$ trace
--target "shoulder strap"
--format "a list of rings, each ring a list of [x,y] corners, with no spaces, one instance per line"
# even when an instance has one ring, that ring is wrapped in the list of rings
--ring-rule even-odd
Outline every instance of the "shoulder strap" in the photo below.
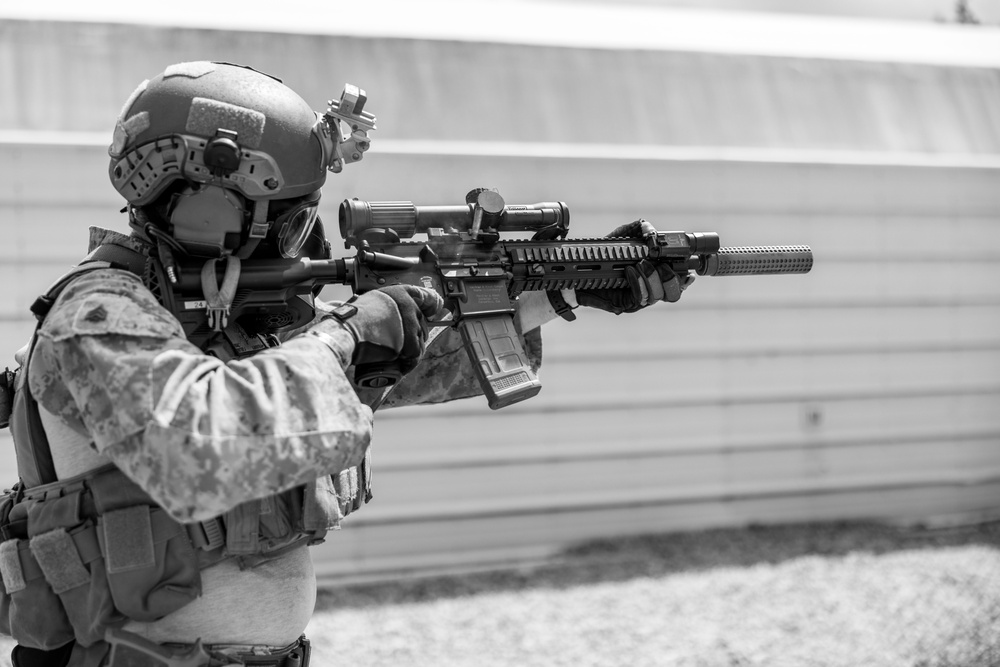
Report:
[[[11,418],[11,431],[15,438],[20,476],[27,487],[54,482],[58,480],[48,439],[41,421],[38,404],[31,393],[28,375],[28,369],[39,331],[48,313],[63,290],[76,278],[92,271],[107,268],[120,268],[134,272],[141,277],[145,264],[145,257],[138,252],[120,246],[101,245],[78,265],[61,277],[42,295],[37,298],[30,308],[38,321],[20,372],[22,378]],[[22,461],[21,456],[31,460]]]
[[[129,271],[142,278],[145,272],[146,260],[146,255],[126,247],[113,244],[104,244],[97,247],[76,266],[57,280],[52,286],[31,305],[30,310],[41,323],[59,295],[72,280],[83,274],[97,269],[114,268]]]
[[[31,487],[57,480],[49,443],[41,421],[38,405],[31,392],[27,373],[30,357],[34,349],[37,336],[37,327],[30,340],[25,360],[20,370],[18,385],[16,389],[10,423],[10,429],[14,440],[19,477],[24,486]]]
[[[95,248],[81,263],[82,267],[94,262],[106,262],[113,268],[127,270],[141,277],[143,276],[147,259],[146,255],[130,248],[114,244],[104,244]]]
[[[112,267],[111,263],[107,262],[93,261],[79,264],[71,269],[48,288],[45,293],[36,298],[30,308],[31,312],[36,318],[38,322],[36,330],[40,327],[48,313],[63,290],[77,277],[94,270]]]

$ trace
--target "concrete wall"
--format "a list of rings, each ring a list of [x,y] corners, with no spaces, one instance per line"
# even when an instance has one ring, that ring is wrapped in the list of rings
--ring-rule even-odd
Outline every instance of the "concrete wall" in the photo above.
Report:
[[[329,578],[355,578],[539,559],[574,541],[614,535],[766,522],[870,517],[904,521],[991,516],[1000,506],[1000,187],[1000,74],[996,69],[696,53],[580,49],[67,24],[8,22],[0,25],[4,94],[0,98],[0,218],[6,243],[0,249],[0,344],[14,350],[31,330],[25,307],[84,249],[88,224],[124,228],[115,194],[106,181],[106,130],[134,84],[174,61],[207,56],[250,63],[282,76],[318,107],[346,80],[366,87],[379,122],[371,154],[328,184],[323,207],[329,221],[343,196],[457,204],[472,186],[497,187],[510,204],[562,199],[572,208],[574,236],[598,235],[641,215],[663,229],[719,232],[725,245],[804,243],[813,246],[817,265],[808,276],[699,279],[680,303],[625,317],[583,311],[577,323],[555,322],[545,328],[541,395],[496,413],[477,400],[380,413],[376,421],[375,501],[315,553],[320,574]],[[7,433],[0,435],[3,476],[14,481]]]

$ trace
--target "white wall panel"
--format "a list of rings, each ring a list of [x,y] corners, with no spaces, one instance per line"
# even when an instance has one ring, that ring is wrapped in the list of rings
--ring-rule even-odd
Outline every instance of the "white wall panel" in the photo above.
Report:
[[[719,232],[724,245],[807,243],[815,249],[815,269],[800,276],[699,278],[681,301],[622,318],[593,311],[545,326],[541,395],[495,413],[481,399],[380,412],[376,420],[375,501],[315,551],[321,577],[359,578],[410,569],[423,571],[540,558],[581,539],[763,522],[865,518],[905,521],[991,516],[1000,511],[1000,147],[997,70],[685,53],[648,53],[240,33],[218,42],[229,59],[247,62],[260,51],[263,69],[286,73],[311,101],[330,86],[320,62],[335,62],[368,86],[380,126],[366,160],[327,182],[321,213],[333,232],[340,199],[408,199],[420,204],[460,203],[473,186],[497,187],[510,204],[563,199],[571,208],[573,237],[599,236],[626,221],[645,216],[660,228]],[[5,89],[23,96],[0,98],[0,350],[0,368],[32,330],[27,305],[85,250],[88,225],[126,229],[120,200],[107,182],[104,129],[136,82],[222,32],[33,24],[12,33],[10,21],[0,27]],[[607,99],[626,100],[618,137],[583,105],[604,82]],[[68,95],[81,103],[75,113],[48,103],[41,83],[48,75],[73,78]],[[142,39],[146,49],[127,63],[99,44]],[[0,477],[14,481],[10,438],[0,432]],[[519,100],[520,108],[487,103],[468,90],[488,83],[499,100]],[[84,96],[78,76],[89,67],[109,70]],[[531,62],[532,78],[512,76]],[[42,111],[25,116],[26,101]]]

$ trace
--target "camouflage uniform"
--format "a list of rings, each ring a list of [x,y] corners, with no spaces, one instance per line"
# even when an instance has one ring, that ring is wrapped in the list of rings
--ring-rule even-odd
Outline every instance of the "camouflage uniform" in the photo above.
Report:
[[[216,516],[247,500],[259,498],[359,464],[370,441],[372,412],[368,406],[381,398],[380,392],[358,392],[349,379],[350,337],[336,322],[325,321],[318,326],[341,346],[333,351],[317,337],[291,334],[283,344],[246,359],[225,363],[190,345],[173,315],[158,304],[136,275],[111,268],[82,276],[66,289],[42,327],[32,361],[30,382],[36,400],[73,430],[92,438],[94,448],[112,461],[179,521],[194,521]],[[421,362],[384,400],[382,407],[443,402],[482,394],[459,335],[450,329],[436,338]],[[90,252],[101,244],[116,243],[142,251],[142,239],[96,228],[91,230]],[[541,337],[537,328],[525,336],[526,346],[536,371],[541,361]],[[334,352],[333,363],[316,363]]]
[[[125,629],[156,642],[253,641],[276,646],[301,633],[313,605],[314,577],[302,540],[268,542],[265,522],[273,522],[284,496],[304,488],[307,505],[310,493],[333,498],[318,536],[360,505],[359,468],[370,447],[373,407],[441,402],[481,394],[459,334],[449,328],[435,338],[418,367],[388,394],[355,388],[350,379],[353,338],[337,321],[318,317],[316,322],[287,336],[281,345],[240,360],[225,361],[203,353],[186,339],[178,320],[159,304],[135,273],[103,267],[76,277],[61,293],[41,325],[28,367],[28,383],[43,415],[59,479],[85,477],[109,462],[174,519],[189,525],[226,516],[226,548],[211,560],[200,582],[191,580],[192,601],[178,603],[177,610],[126,623]],[[144,251],[143,239],[93,228],[90,249],[109,244]],[[540,360],[540,334],[536,328],[525,336],[526,348],[536,368]],[[85,636],[76,628],[77,644],[91,647],[103,631],[99,623]],[[35,647],[49,650],[67,640],[65,635],[57,641],[40,637]],[[263,597],[285,612],[281,618],[256,604]],[[262,528],[243,535],[232,532],[233,525],[258,525]],[[247,634],[231,638],[233,624],[248,626]],[[26,559],[27,538],[12,549]],[[260,618],[237,615],[254,604]],[[77,451],[70,457],[55,455],[68,444]],[[320,311],[333,307],[317,302]]]
[[[226,362],[207,355],[187,341],[178,321],[157,302],[134,273],[108,268],[83,275],[66,288],[41,327],[30,367],[31,388],[40,405],[75,431],[92,438],[92,446],[148,492],[158,504],[180,521],[194,521],[217,516],[242,502],[259,498],[311,481],[324,472],[335,472],[360,463],[370,439],[372,411],[359,400],[345,371],[352,347],[351,338],[338,323],[329,321],[318,326],[341,346],[335,351],[317,337],[300,335],[247,359]]]

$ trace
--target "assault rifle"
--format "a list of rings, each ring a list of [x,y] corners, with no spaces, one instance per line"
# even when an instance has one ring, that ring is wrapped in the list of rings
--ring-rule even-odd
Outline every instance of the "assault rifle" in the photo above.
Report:
[[[509,206],[495,190],[473,190],[463,206],[416,206],[412,202],[344,200],[339,209],[339,222],[346,249],[356,248],[356,256],[342,259],[255,260],[243,262],[231,315],[250,332],[285,330],[306,323],[313,313],[306,300],[295,297],[309,295],[319,284],[348,284],[356,294],[395,284],[410,284],[434,289],[443,297],[452,317],[432,325],[456,327],[461,334],[490,407],[498,409],[536,395],[541,388],[514,328],[514,301],[521,292],[541,290],[627,288],[626,268],[646,259],[668,265],[681,278],[693,272],[701,276],[718,276],[807,273],[813,264],[811,249],[804,245],[721,247],[717,233],[659,232],[646,238],[598,238],[568,239],[569,209],[562,201]],[[394,364],[373,359],[359,362],[354,380],[364,387],[388,387],[402,376]],[[200,294],[198,271],[184,271],[176,287],[180,294]],[[532,232],[530,240],[507,240],[501,233]],[[419,233],[425,240],[406,241]]]

